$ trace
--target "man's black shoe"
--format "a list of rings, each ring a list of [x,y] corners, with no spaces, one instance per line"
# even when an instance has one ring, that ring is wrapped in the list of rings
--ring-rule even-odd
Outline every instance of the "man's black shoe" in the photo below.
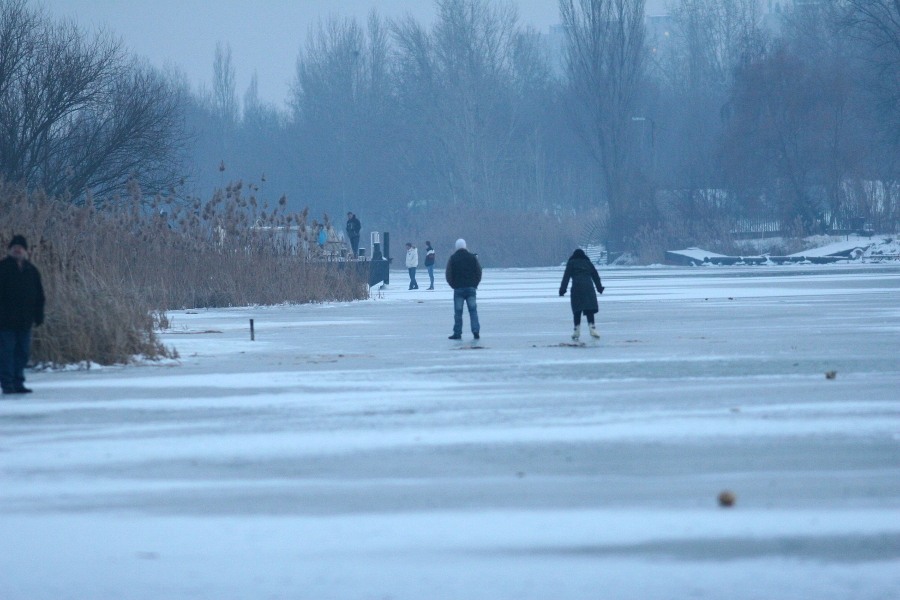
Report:
[[[475,341],[480,339],[480,336],[478,332],[473,333]]]
[[[10,390],[6,389],[2,390],[2,395],[20,395],[25,394],[32,393],[32,390],[27,388],[21,387],[23,388],[18,388]]]
[[[454,334],[454,335],[449,336],[448,340],[449,339],[452,340],[459,340],[463,338],[461,337],[463,336]]]

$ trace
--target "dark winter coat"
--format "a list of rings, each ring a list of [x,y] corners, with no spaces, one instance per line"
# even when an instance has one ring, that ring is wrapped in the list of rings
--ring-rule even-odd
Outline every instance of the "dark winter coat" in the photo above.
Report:
[[[450,258],[447,264],[445,275],[447,281],[451,288],[455,289],[470,288],[477,288],[482,278],[482,269],[476,256],[463,248],[456,251]]]
[[[570,279],[572,280],[571,301],[572,311],[598,312],[598,304],[595,290],[600,293],[604,291],[598,272],[590,260],[581,249],[577,249],[568,260],[559,292],[560,296],[565,295]]]
[[[431,266],[435,264],[435,252],[432,246],[426,249],[425,265],[426,267]]]
[[[355,216],[348,220],[346,226],[346,232],[350,238],[359,238],[361,229],[361,223]]]
[[[16,259],[8,256],[0,261],[0,330],[27,330],[33,325],[42,325],[44,318],[44,309],[45,299],[39,270],[26,260],[21,269]]]

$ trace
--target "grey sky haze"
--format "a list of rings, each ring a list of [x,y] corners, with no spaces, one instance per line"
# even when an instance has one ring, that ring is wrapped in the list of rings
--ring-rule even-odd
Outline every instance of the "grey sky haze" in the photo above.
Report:
[[[211,81],[213,56],[217,40],[230,43],[237,72],[239,96],[246,89],[254,70],[258,71],[260,96],[281,106],[286,98],[298,54],[309,27],[322,17],[334,14],[364,19],[374,7],[382,16],[393,18],[409,14],[424,22],[432,22],[434,15],[434,3],[428,0],[269,0],[253,2],[233,0],[46,0],[42,4],[54,15],[76,19],[83,26],[106,26],[124,39],[129,48],[159,66],[173,62],[186,73],[194,85]],[[518,0],[520,20],[545,32],[559,21],[557,0]],[[648,9],[658,11],[663,0],[652,0]]]

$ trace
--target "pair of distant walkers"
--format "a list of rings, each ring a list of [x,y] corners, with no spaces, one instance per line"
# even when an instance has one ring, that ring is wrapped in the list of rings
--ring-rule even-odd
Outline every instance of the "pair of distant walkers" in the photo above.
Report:
[[[419,261],[418,250],[411,242],[406,242],[406,249],[407,253],[405,263],[408,270],[410,279],[409,290],[419,289],[416,279],[416,273]],[[430,241],[426,241],[425,258],[425,263],[430,279],[430,285],[426,290],[434,290],[434,275],[435,251]]]
[[[32,332],[32,327],[41,325],[44,320],[45,298],[39,271],[28,259],[28,243],[22,235],[15,235],[9,243],[7,256],[0,261],[0,386],[4,395],[13,394],[25,394],[33,391],[25,387],[24,369],[29,362]]]
[[[604,288],[596,268],[582,249],[576,249],[568,260],[559,291],[560,297],[565,295],[571,282],[570,302],[573,314],[574,328],[572,339],[577,341],[580,337],[581,319],[582,315],[586,316],[590,330],[590,335],[594,338],[600,338],[595,325],[595,316],[598,311],[597,293],[603,294]],[[477,288],[482,278],[482,269],[476,255],[469,252],[464,238],[456,241],[456,251],[447,263],[446,274],[447,283],[454,289],[454,329],[450,340],[461,340],[463,320],[463,308],[464,304],[468,307],[472,332],[475,340],[480,340],[480,325],[477,313]]]

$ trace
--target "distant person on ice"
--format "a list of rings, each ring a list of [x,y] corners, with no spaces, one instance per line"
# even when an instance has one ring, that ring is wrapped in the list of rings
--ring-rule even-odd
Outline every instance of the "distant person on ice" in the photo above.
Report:
[[[25,387],[24,370],[29,360],[31,340],[31,330],[33,325],[38,326],[43,323],[45,298],[38,269],[28,261],[27,242],[23,236],[16,234],[8,245],[8,256],[0,261],[0,384],[3,394],[25,394],[33,391]]]
[[[348,212],[347,217],[346,230],[354,257],[358,256],[359,242],[361,227],[361,223],[353,212]]]
[[[456,251],[450,258],[447,264],[445,275],[448,283],[454,290],[454,324],[453,335],[448,339],[459,340],[462,336],[463,318],[462,313],[464,304],[467,304],[470,317],[471,329],[475,340],[480,339],[480,326],[477,313],[476,295],[477,289],[482,277],[482,269],[476,256],[468,252],[466,243],[463,238],[456,241]]]
[[[409,290],[419,289],[416,279],[416,270],[419,262],[417,248],[413,246],[410,242],[406,242],[406,248],[407,252],[405,264],[409,272],[410,281]]]
[[[595,290],[602,294],[604,289],[597,270],[582,249],[576,249],[568,260],[559,292],[559,296],[564,296],[567,290],[571,278],[572,288],[570,299],[574,318],[574,331],[572,335],[572,340],[578,340],[580,336],[581,316],[583,312],[586,317],[590,328],[590,335],[595,338],[599,338],[600,334],[596,331],[594,315],[598,312],[598,304]]]
[[[426,250],[425,261],[424,263],[428,272],[430,280],[430,286],[427,290],[434,290],[434,275],[435,253],[430,241],[426,241]]]

